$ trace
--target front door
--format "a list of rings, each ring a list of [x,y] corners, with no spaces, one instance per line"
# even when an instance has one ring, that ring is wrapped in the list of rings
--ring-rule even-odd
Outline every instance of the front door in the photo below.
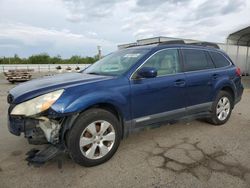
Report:
[[[136,125],[141,124],[145,125],[157,122],[158,121],[163,121],[184,115],[185,111],[186,103],[186,97],[185,93],[186,83],[185,74],[181,72],[181,69],[179,57],[179,53],[177,49],[165,49],[157,52],[146,61],[138,70],[143,67],[154,67],[157,71],[157,77],[153,78],[136,79],[136,72],[133,74],[130,82],[131,86],[131,105],[132,117],[136,124]]]

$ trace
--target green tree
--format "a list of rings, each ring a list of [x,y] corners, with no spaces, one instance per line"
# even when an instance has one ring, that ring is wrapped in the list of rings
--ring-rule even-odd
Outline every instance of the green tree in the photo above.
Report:
[[[60,55],[59,55],[52,57],[45,53],[43,53],[41,54],[33,55],[27,58],[21,58],[16,54],[15,53],[14,57],[0,57],[0,64],[91,64],[98,60],[98,58],[97,56],[91,57],[83,57],[76,55],[73,56],[67,59],[62,59]]]
[[[59,55],[55,57],[51,57],[50,59],[50,63],[53,64],[58,64],[62,63],[62,60],[60,55]]]
[[[43,54],[33,55],[28,58],[28,62],[31,64],[50,64],[50,56],[48,54],[44,53]]]

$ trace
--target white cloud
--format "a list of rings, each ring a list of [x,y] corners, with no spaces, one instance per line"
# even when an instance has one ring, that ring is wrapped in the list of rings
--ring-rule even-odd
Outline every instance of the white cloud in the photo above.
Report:
[[[225,15],[233,13],[242,9],[246,4],[247,3],[243,0],[239,0],[235,1],[236,0],[215,1],[207,0],[206,1],[200,4],[197,8],[194,13],[195,19],[198,19],[212,17],[219,15]]]
[[[80,22],[85,20],[86,21],[90,19],[100,19],[104,18],[108,16],[113,16],[112,11],[115,7],[116,4],[120,2],[116,0],[102,0],[104,1],[94,0],[89,1],[81,0],[62,0],[67,8],[69,9],[69,12],[66,18],[68,21],[75,22]]]
[[[45,42],[47,41],[51,42],[55,42],[59,40],[73,40],[84,39],[84,36],[80,34],[76,34],[72,33],[67,30],[57,31],[59,30],[51,29],[46,29],[44,28],[27,25],[21,23],[13,24],[7,24],[1,23],[0,26],[0,39],[8,39],[17,40],[25,44],[26,45],[37,45],[41,42]]]
[[[223,42],[229,33],[236,28],[238,28],[242,25],[246,24],[246,20],[241,18],[250,17],[250,13],[246,7],[250,7],[244,1],[240,0],[236,2],[229,0],[224,1],[208,0],[204,1],[200,0],[189,0],[185,1],[183,0],[175,1],[169,0],[165,1],[159,0],[154,1],[148,0],[144,1],[138,0],[136,6],[132,9],[136,10],[138,9],[142,11],[134,11],[133,15],[128,18],[124,19],[125,24],[121,27],[125,31],[131,31],[136,38],[143,38],[155,36],[161,36],[178,37],[189,38],[219,42]]]
[[[0,40],[9,41],[7,40],[14,41],[19,44],[19,47],[23,46],[29,46],[35,48],[43,45],[47,47],[47,49],[44,49],[44,52],[50,51],[51,50],[55,52],[61,52],[61,49],[67,50],[68,49],[75,49],[77,54],[78,51],[79,53],[79,49],[86,49],[86,47],[92,48],[92,50],[96,51],[96,46],[99,45],[103,46],[105,48],[111,48],[116,45],[109,41],[103,39],[97,38],[97,34],[93,32],[87,32],[87,35],[74,33],[67,29],[60,30],[43,28],[41,27],[36,27],[20,23],[14,24],[0,23]],[[8,47],[17,47],[17,45],[9,44]],[[87,55],[89,54],[84,54]]]
[[[88,31],[87,33],[88,35],[93,37],[97,37],[99,35],[97,33],[92,31]]]
[[[0,48],[6,49],[11,48],[9,49],[21,48],[17,45],[13,44],[0,44]]]
[[[81,22],[83,19],[84,18],[82,14],[72,13],[67,15],[66,14],[66,19],[71,22],[78,23],[76,22]]]
[[[158,8],[167,5],[170,9],[173,6],[178,6],[191,3],[190,2],[190,0],[136,0],[136,6],[134,10],[137,11],[152,11]]]
[[[90,1],[82,0],[0,0],[0,42],[1,46],[0,55],[11,55],[15,53],[26,56],[41,52],[47,52],[51,54],[59,54],[67,57],[75,54],[84,55],[92,55],[96,54],[96,46],[101,45],[103,50],[108,53],[116,48],[116,45],[127,42],[133,42],[137,39],[148,37],[159,36],[191,38],[196,39],[219,42],[224,42],[228,34],[249,24],[250,10],[250,2],[242,0],[226,0],[222,1],[214,0],[128,0],[124,1],[112,0],[92,0]]]

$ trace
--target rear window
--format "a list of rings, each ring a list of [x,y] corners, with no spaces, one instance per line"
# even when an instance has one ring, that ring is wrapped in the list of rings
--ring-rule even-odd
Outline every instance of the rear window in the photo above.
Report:
[[[211,60],[212,59],[209,59],[207,52],[206,52],[202,50],[188,49],[183,49],[182,52],[184,60],[184,65],[185,71],[193,71],[207,69],[214,68],[214,66]]]
[[[209,52],[212,58],[214,63],[217,68],[222,67],[228,66],[230,63],[223,55],[217,52]]]

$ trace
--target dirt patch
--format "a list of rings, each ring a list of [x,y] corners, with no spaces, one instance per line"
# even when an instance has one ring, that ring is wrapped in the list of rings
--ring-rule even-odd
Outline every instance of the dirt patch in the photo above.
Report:
[[[18,150],[16,151],[14,151],[10,154],[13,156],[18,156],[22,154],[22,151]]]
[[[167,147],[162,147],[156,141],[156,145],[155,149],[161,150],[162,152],[156,154],[152,152],[151,154],[150,151],[147,160],[149,165],[163,169],[172,171],[176,173],[189,173],[199,179],[204,181],[208,181],[211,176],[212,172],[216,172],[229,174],[229,175],[237,177],[245,181],[247,181],[248,174],[250,174],[250,169],[245,167],[235,160],[234,163],[228,163],[225,161],[221,160],[221,157],[230,155],[222,151],[217,151],[210,154],[206,153],[202,148],[197,145],[201,142],[198,141],[194,143],[190,143],[186,137],[180,143]],[[157,160],[155,159],[160,159],[159,163],[151,163],[152,159]]]

